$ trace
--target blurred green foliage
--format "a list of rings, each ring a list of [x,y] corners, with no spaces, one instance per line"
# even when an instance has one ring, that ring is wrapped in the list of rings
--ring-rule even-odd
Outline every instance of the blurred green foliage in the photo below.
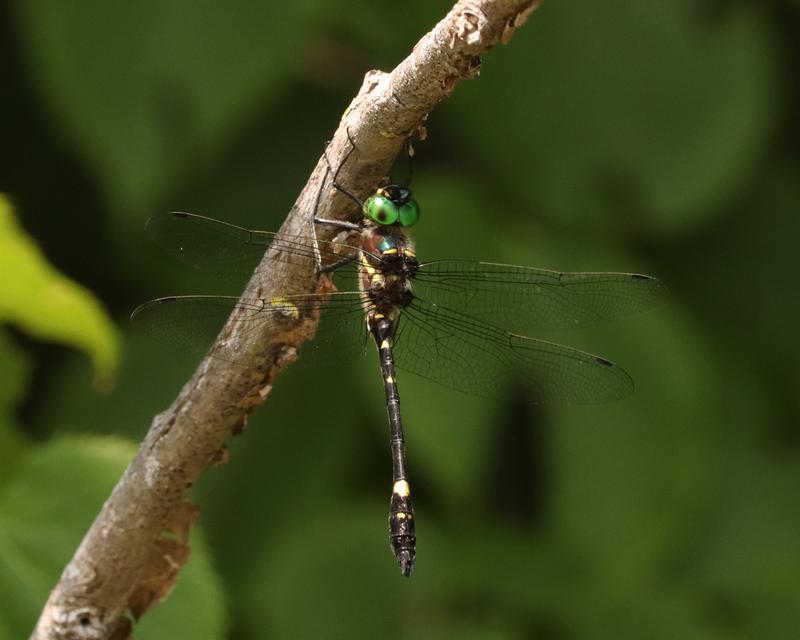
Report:
[[[0,272],[10,275],[0,283],[0,321],[16,325],[37,338],[61,341],[85,350],[91,356],[98,380],[110,376],[117,363],[117,338],[114,328],[93,297],[79,286],[65,279],[49,267],[31,240],[18,228],[9,202],[0,195]]]
[[[414,186],[424,214],[414,233],[423,258],[462,257],[574,270],[635,270],[660,276],[671,290],[671,303],[648,314],[576,334],[543,336],[609,355],[635,375],[638,390],[631,399],[610,405],[540,410],[464,397],[403,374],[400,381],[410,466],[418,506],[419,572],[409,581],[400,579],[386,546],[389,463],[383,395],[375,361],[344,370],[292,366],[231,448],[231,463],[206,474],[194,497],[203,510],[192,559],[172,596],[137,626],[137,638],[478,638],[735,640],[796,638],[800,629],[800,437],[800,341],[795,337],[800,301],[793,275],[800,233],[799,6],[796,1],[693,0],[591,3],[545,2],[509,43],[485,55],[481,78],[462,85],[428,120],[429,140],[417,145]],[[149,246],[142,227],[152,213],[173,209],[193,211],[255,228],[277,229],[368,68],[392,68],[451,5],[447,2],[350,2],[219,3],[22,0],[0,5],[3,146],[0,188],[15,204],[19,230],[3,200],[0,226],[0,639],[27,636],[47,595],[156,413],[168,405],[197,361],[177,356],[129,331],[127,315],[137,303],[160,294],[219,292],[204,274],[190,273]],[[114,368],[117,333],[124,344],[113,391],[91,384]]]
[[[81,541],[87,525],[94,517],[135,452],[134,444],[112,437],[72,436],[55,439],[34,449],[20,472],[4,486],[0,501],[0,594],[4,604],[0,616],[0,631],[5,639],[23,637],[29,632],[58,575]],[[201,539],[194,537],[192,564],[171,597],[169,606],[158,608],[142,625],[142,638],[203,637],[220,637],[224,625],[225,598],[212,572]]]

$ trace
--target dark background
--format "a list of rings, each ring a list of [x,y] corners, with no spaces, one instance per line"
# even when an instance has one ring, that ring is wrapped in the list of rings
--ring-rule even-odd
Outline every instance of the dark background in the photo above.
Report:
[[[145,618],[137,638],[390,638],[695,639],[796,638],[800,629],[800,486],[798,293],[795,276],[800,205],[798,148],[800,5],[797,1],[676,0],[669,2],[545,2],[508,44],[485,55],[480,79],[464,83],[429,117],[429,140],[417,145],[414,187],[424,215],[414,234],[422,258],[462,257],[571,270],[629,270],[657,275],[670,289],[668,304],[588,331],[542,336],[601,353],[622,364],[638,381],[632,398],[602,406],[543,409],[473,399],[400,374],[408,453],[418,510],[418,572],[410,581],[401,579],[385,547],[390,466],[382,391],[375,361],[340,370],[295,366],[282,377],[245,432],[231,443],[231,462],[206,474],[194,495],[202,510],[194,557],[171,599]],[[0,3],[1,191],[13,201],[17,219],[55,269],[92,292],[115,323],[122,345],[114,382],[66,337],[44,340],[0,303],[2,400],[0,472],[0,639],[26,636],[52,585],[154,416],[168,405],[199,359],[175,354],[131,331],[127,317],[136,304],[161,294],[221,292],[151,246],[142,228],[156,212],[182,209],[261,229],[277,229],[368,69],[392,69],[449,8],[448,2],[141,2],[31,0]],[[42,291],[32,288],[25,304],[38,310]],[[26,284],[13,266],[6,283]]]

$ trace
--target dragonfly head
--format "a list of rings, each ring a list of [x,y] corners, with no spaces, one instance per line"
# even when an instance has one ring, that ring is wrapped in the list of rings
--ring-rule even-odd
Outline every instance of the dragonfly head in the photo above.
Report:
[[[411,196],[411,191],[407,187],[391,184],[380,188],[364,202],[363,211],[366,217],[377,224],[386,226],[398,224],[403,227],[413,226],[418,221],[420,213],[418,204]]]

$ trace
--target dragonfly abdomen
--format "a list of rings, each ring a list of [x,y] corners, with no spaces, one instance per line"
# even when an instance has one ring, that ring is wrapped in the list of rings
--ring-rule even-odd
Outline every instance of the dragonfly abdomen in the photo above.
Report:
[[[374,309],[368,313],[368,325],[379,351],[381,372],[383,377],[390,430],[390,441],[392,461],[392,495],[390,501],[389,528],[389,537],[390,547],[401,571],[404,576],[410,576],[414,569],[416,550],[416,541],[414,513],[405,466],[405,454],[399,395],[397,384],[392,345],[395,323],[393,318]]]

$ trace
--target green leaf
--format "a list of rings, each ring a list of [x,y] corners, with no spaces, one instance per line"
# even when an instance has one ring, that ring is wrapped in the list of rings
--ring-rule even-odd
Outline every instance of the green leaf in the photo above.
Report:
[[[87,393],[85,387],[87,363],[74,354],[54,362],[50,370],[49,386],[47,390],[47,403],[36,412],[35,433],[87,433],[124,436],[134,439],[140,438],[143,430],[151,421],[158,408],[168,405],[201,358],[193,353],[178,353],[153,340],[122,328],[121,334],[125,354],[116,373],[116,385],[108,394]]]
[[[800,475],[793,460],[781,460],[754,450],[751,446],[737,452],[727,451],[724,475],[719,483],[715,502],[697,525],[699,532],[690,540],[695,543],[684,556],[687,575],[696,582],[708,608],[718,608],[717,616],[735,613],[741,625],[751,633],[747,637],[770,638],[793,637],[800,626],[800,614],[796,605],[800,591],[800,554],[795,533],[800,525],[800,511],[797,507],[800,496]]]
[[[190,638],[198,640],[219,640],[226,637],[227,616],[224,591],[220,582],[214,572],[209,551],[201,535],[196,530],[191,539],[192,558],[184,568],[174,589],[168,599],[149,611],[135,627],[134,634],[138,640],[167,640],[177,638]]]
[[[113,3],[91,0],[68,4],[55,0],[36,0],[19,4],[23,40],[37,72],[34,77],[63,130],[99,174],[111,201],[124,204],[127,211],[146,209],[164,189],[172,187],[187,171],[196,170],[221,150],[249,118],[280,93],[279,89],[292,73],[298,61],[295,39],[317,15],[320,2],[261,3],[219,3],[206,0],[189,4],[177,0]]]
[[[64,439],[42,448],[32,456],[13,482],[6,486],[0,498],[0,583],[0,600],[9,605],[3,609],[4,623],[17,629],[16,638],[30,631],[47,596],[115,482],[134,453],[134,449],[128,443],[114,439]]]
[[[13,409],[22,396],[29,371],[28,364],[22,353],[13,346],[7,338],[4,332],[0,331],[0,488],[6,479],[12,476],[23,460],[22,455],[25,449],[25,444],[18,430],[16,422],[13,418]],[[0,633],[0,638],[5,637]]]
[[[135,453],[135,447],[119,438],[71,437],[54,441],[31,456],[26,465],[0,496],[0,601],[4,602],[0,614],[0,627],[15,630],[9,637],[25,637],[33,627],[48,594],[125,467]],[[142,626],[142,633],[136,636],[150,640],[182,637],[177,628],[192,631],[184,637],[213,639],[223,637],[224,607],[221,592],[212,571],[202,542],[194,540],[192,557],[172,596],[150,613],[157,622]]]
[[[508,50],[497,50],[486,56],[480,81],[466,85],[445,107],[456,110],[479,154],[488,155],[513,188],[533,207],[554,217],[590,226],[634,226],[672,232],[698,223],[700,216],[712,215],[718,202],[733,195],[741,177],[751,170],[767,137],[774,114],[770,43],[756,11],[741,2],[718,13],[703,13],[695,0],[644,3],[619,0],[603,3],[587,1],[545,3],[526,27],[517,34]]]
[[[800,343],[797,339],[797,328],[792,319],[800,317],[800,298],[797,294],[797,240],[800,235],[800,164],[796,161],[780,162],[768,167],[757,176],[724,218],[709,226],[685,244],[669,251],[675,281],[682,289],[689,305],[710,331],[726,342],[726,347],[738,353],[738,359],[747,362],[757,383],[767,385],[781,384],[795,376],[800,355]],[[748,339],[742,340],[742,326],[747,326]],[[737,322],[719,322],[720,318],[735,318]]]
[[[561,408],[555,430],[558,515],[560,537],[582,551],[605,580],[621,584],[640,584],[656,572],[677,541],[684,537],[692,515],[708,500],[709,482],[719,470],[720,458],[714,453],[726,426],[719,418],[724,406],[724,390],[717,382],[719,375],[694,328],[666,305],[648,314],[615,322],[605,330],[591,330],[591,335],[606,335],[602,352],[626,367],[637,382],[633,397],[601,406]]]
[[[0,196],[0,273],[7,274],[0,282],[0,321],[13,323],[35,337],[62,342],[83,350],[92,359],[97,379],[102,380],[110,377],[116,365],[118,354],[117,338],[112,324],[95,298],[87,290],[58,273],[46,260],[34,243],[16,223],[13,210],[8,200]]]

